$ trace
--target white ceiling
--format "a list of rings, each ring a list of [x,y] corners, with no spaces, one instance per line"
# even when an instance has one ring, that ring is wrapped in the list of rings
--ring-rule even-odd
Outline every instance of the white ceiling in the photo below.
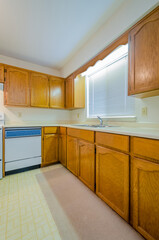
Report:
[[[60,69],[80,47],[84,44],[110,16],[123,1],[124,0],[0,0],[0,54],[45,66]]]

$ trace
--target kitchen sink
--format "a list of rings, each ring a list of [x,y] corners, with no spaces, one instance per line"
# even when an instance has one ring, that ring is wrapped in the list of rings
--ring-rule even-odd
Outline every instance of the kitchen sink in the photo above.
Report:
[[[105,125],[95,125],[81,124],[76,124],[72,125],[75,126],[79,127],[77,126],[82,127],[88,127],[97,128],[101,128],[114,127],[119,127],[119,126]]]

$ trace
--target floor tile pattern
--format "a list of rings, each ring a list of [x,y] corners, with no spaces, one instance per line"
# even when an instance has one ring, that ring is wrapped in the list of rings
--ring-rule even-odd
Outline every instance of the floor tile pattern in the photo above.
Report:
[[[53,219],[47,204],[39,186],[36,179],[36,175],[42,171],[46,171],[47,167],[45,170],[42,169],[38,169],[25,172],[8,176],[0,180],[0,240],[59,240],[61,239],[56,225]]]

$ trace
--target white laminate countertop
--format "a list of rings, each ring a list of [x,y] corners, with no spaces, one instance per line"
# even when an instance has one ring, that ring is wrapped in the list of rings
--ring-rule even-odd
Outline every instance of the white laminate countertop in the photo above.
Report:
[[[5,128],[16,127],[35,127],[54,126],[60,126],[72,128],[87,130],[94,131],[111,133],[125,135],[141,137],[146,138],[155,139],[159,139],[159,128],[155,128],[139,127],[130,127],[120,126],[106,127],[100,128],[84,126],[77,126],[77,124],[65,124],[47,123],[37,123],[33,122],[35,123],[13,123],[5,124],[4,126]]]

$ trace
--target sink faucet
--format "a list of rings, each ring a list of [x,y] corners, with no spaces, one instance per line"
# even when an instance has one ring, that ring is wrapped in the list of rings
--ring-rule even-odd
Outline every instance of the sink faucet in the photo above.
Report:
[[[104,125],[103,124],[103,119],[101,117],[97,116],[97,118],[98,118],[100,122],[100,126]]]

